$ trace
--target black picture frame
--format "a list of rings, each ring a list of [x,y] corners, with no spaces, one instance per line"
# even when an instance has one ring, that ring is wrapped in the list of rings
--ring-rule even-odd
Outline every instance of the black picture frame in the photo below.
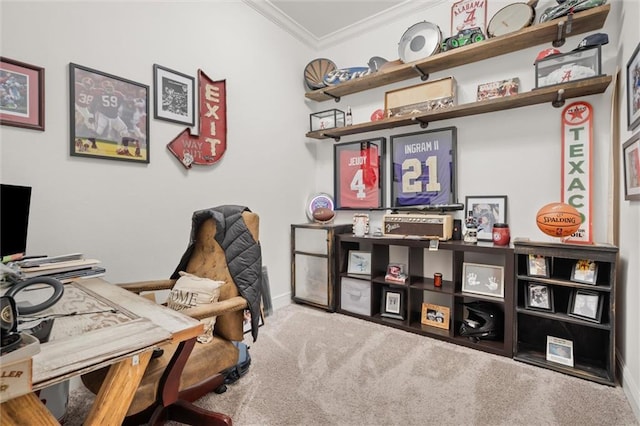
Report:
[[[2,81],[3,93],[7,92],[0,100],[0,124],[10,126],[42,131],[45,129],[45,68],[0,56],[0,77]]]
[[[403,320],[405,319],[405,295],[403,290],[393,289],[387,286],[383,287],[381,309],[381,316],[394,319]]]
[[[604,299],[603,295],[595,291],[576,289],[570,295],[568,315],[574,317],[593,322],[601,323]]]
[[[70,97],[70,156],[105,159],[141,163],[150,163],[149,124],[149,86],[70,62],[69,69]]]
[[[480,196],[465,196],[465,206],[467,214],[466,218],[473,217],[477,226],[476,230],[478,240],[485,241],[493,241],[493,225],[496,223],[507,223],[507,205],[508,197],[505,195],[484,195]]]
[[[457,182],[456,175],[457,153],[457,127],[446,127],[438,129],[395,135],[391,136],[391,203],[392,207],[427,205],[451,205],[457,201]]]
[[[195,122],[195,78],[180,72],[165,67],[158,64],[153,64],[154,98],[154,118],[170,122],[194,126]]]
[[[640,123],[640,42],[635,49],[626,65],[627,83],[627,121],[628,125],[627,129],[630,131],[635,129]]]
[[[334,201],[336,210],[381,208],[384,204],[384,168],[386,144],[386,138],[381,137],[350,142],[334,144]]]
[[[527,260],[527,275],[533,277],[543,277],[547,278],[550,277],[551,269],[550,259],[551,258],[536,254],[529,254]]]
[[[555,312],[553,292],[553,287],[548,285],[530,282],[525,284],[525,305],[526,309],[550,312]]]
[[[590,260],[584,259],[579,260],[573,265],[570,280],[576,282],[593,285],[597,283],[598,266],[597,262]]]

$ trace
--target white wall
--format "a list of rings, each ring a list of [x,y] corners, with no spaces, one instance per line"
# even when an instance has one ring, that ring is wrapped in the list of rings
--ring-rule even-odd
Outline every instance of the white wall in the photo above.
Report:
[[[103,261],[110,282],[167,278],[172,273],[188,243],[192,211],[225,204],[245,205],[260,214],[263,263],[268,268],[272,294],[278,303],[289,303],[290,281],[289,224],[306,222],[304,204],[314,189],[315,144],[305,142],[309,112],[302,95],[302,71],[311,56],[309,49],[241,2],[46,2],[2,1],[2,56],[46,68],[46,128],[44,132],[1,126],[1,182],[34,186],[27,250],[33,254],[59,254],[79,251]],[[212,79],[227,79],[228,148],[224,157],[214,166],[196,166],[187,171],[165,147],[185,126],[153,119],[150,107],[150,164],[146,165],[69,156],[69,97],[68,66],[71,62],[153,86],[152,67],[154,63],[194,76],[200,68]]]
[[[333,193],[333,140],[305,140],[309,112],[352,105],[355,123],[367,121],[372,111],[383,107],[385,90],[421,82],[414,80],[344,97],[340,104],[307,102],[303,99],[302,70],[310,60],[328,56],[340,67],[365,65],[371,56],[397,59],[397,43],[407,28],[422,20],[438,23],[448,37],[450,2],[431,2],[410,16],[401,17],[360,36],[345,39],[342,44],[314,53],[240,1],[162,3],[140,2],[23,2],[2,0],[1,55],[46,68],[46,132],[0,126],[0,176],[3,183],[31,185],[34,192],[28,245],[31,253],[58,254],[79,251],[102,260],[108,270],[107,279],[114,282],[168,277],[187,245],[192,211],[223,204],[244,204],[261,215],[261,240],[275,306],[288,303],[290,292],[289,224],[306,222],[304,203],[315,190]],[[156,63],[194,76],[199,67],[213,79],[227,79],[228,107],[228,151],[216,166],[185,170],[165,147],[184,127],[151,118],[151,164],[144,165],[69,157],[68,62],[76,63],[152,86],[152,65]],[[560,199],[560,109],[541,105],[434,123],[428,129],[452,126],[458,127],[458,198],[463,203],[465,195],[508,195],[508,223],[513,236],[549,241],[535,226],[534,214],[541,205]],[[618,352],[624,375],[624,388],[636,410],[640,403],[640,331],[638,313],[638,270],[640,204],[620,201],[620,252],[621,276],[618,301]],[[477,84],[512,77],[520,78],[522,92],[534,87],[533,60],[543,45],[434,74],[431,79],[453,75],[458,83],[458,103],[474,101]],[[594,241],[607,242],[609,148],[611,143],[610,109],[613,90],[611,86],[604,94],[584,97],[595,109],[594,222]],[[609,0],[613,6],[603,31],[608,33],[612,42],[603,48],[603,70],[608,74],[625,65],[638,40],[639,5],[634,1]],[[418,125],[395,130],[345,137],[344,141],[418,131]],[[627,139],[624,82],[621,86],[621,142]],[[490,0],[488,17],[512,0]],[[572,50],[584,35],[569,37],[561,51]],[[340,212],[338,221],[350,222],[351,212]]]
[[[535,213],[543,205],[561,199],[561,109],[555,109],[549,103],[523,108],[431,123],[427,130],[450,126],[457,126],[458,200],[463,203],[467,195],[508,195],[507,221],[513,237],[526,237],[540,241],[554,241],[535,226]],[[640,418],[640,356],[640,332],[638,312],[639,243],[640,203],[625,201],[623,194],[620,206],[620,278],[617,301],[617,334],[618,360],[622,368],[624,389]],[[420,21],[437,22],[446,38],[450,33],[450,2],[430,2],[417,12],[390,22],[358,37],[348,39],[338,46],[325,49],[317,56],[331,58],[339,68],[365,65],[372,56],[381,56],[390,60],[398,58],[398,41],[410,26]],[[620,121],[621,141],[612,141],[611,111],[614,91],[613,84],[603,94],[584,97],[594,108],[593,220],[593,238],[595,242],[609,243],[608,219],[610,214],[609,174],[612,169],[610,154],[613,144],[621,144],[632,134],[626,131],[626,86],[623,82],[620,91],[621,116]],[[432,74],[430,80],[453,75],[457,79],[458,103],[474,102],[478,84],[513,77],[519,77],[521,92],[530,91],[535,85],[533,62],[539,51],[552,46],[548,43],[525,50]],[[621,67],[621,80],[626,78],[625,65],[638,42],[638,3],[633,1],[610,0],[612,10],[602,31],[609,35],[610,43],[602,47],[602,72],[612,76]],[[386,86],[363,93],[343,97],[338,108],[352,107],[354,123],[369,121],[370,114],[377,108],[384,108],[384,91],[422,83],[417,77],[411,81]],[[318,146],[318,189],[332,193],[333,188],[332,141],[321,141]],[[417,126],[343,137],[340,142],[419,131]],[[586,34],[570,36],[560,50],[565,53],[575,48]],[[490,0],[487,5],[489,17],[513,0]],[[537,8],[538,16],[545,7],[556,3],[542,0]],[[347,221],[353,212],[340,212],[339,219]],[[374,213],[371,219],[379,224],[382,216]],[[462,218],[463,212],[458,212],[457,217]]]
[[[620,259],[618,295],[617,299],[618,315],[617,319],[618,345],[618,353],[623,375],[623,387],[635,411],[637,417],[640,418],[640,326],[640,311],[638,307],[640,300],[640,288],[639,284],[640,274],[640,202],[624,201],[624,188],[621,184],[620,197]],[[634,0],[625,0],[616,17],[619,17],[620,39],[618,46],[618,63],[621,69],[620,102],[620,144],[624,143],[634,133],[627,131],[627,82],[626,65],[640,40],[640,28],[638,24],[640,17],[640,4]],[[619,174],[620,182],[625,182],[622,169]]]

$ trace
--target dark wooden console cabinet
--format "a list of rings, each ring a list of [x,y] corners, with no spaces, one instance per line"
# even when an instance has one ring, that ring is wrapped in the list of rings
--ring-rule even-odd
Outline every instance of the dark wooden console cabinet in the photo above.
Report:
[[[429,241],[406,238],[372,237],[356,237],[350,234],[338,234],[337,241],[338,280],[336,284],[337,312],[392,327],[507,357],[512,357],[513,308],[514,288],[513,281],[515,274],[513,248],[495,246],[491,243],[468,244],[461,241],[440,242],[437,252],[429,250]],[[466,314],[464,303],[480,300],[492,302],[504,315],[503,339],[497,340],[482,340],[475,342],[459,334],[459,328]],[[504,267],[504,298],[462,292],[463,266],[465,262],[499,266]],[[421,324],[422,303],[431,303],[449,308],[449,329]],[[402,305],[404,319],[393,319],[381,315],[383,296],[387,288],[399,290],[405,295]],[[363,251],[371,253],[371,276],[348,274],[349,251]],[[405,284],[394,284],[384,280],[389,262],[406,263],[409,279]],[[355,308],[342,297],[360,297],[364,306]],[[433,271],[443,273],[443,287],[434,287]]]
[[[521,241],[515,240],[514,245],[516,260],[516,312],[513,333],[513,359],[615,387],[615,287],[618,250],[615,246],[603,244],[583,245]],[[574,366],[565,365],[547,360],[547,335],[572,341]],[[576,303],[575,296],[578,291],[602,302],[597,320],[569,315]],[[595,283],[576,282],[571,275],[578,260],[592,260],[597,266]],[[541,310],[531,306],[530,289],[532,285],[545,290],[553,303],[551,310]],[[532,273],[528,266],[530,255],[543,257],[546,262],[547,275]]]

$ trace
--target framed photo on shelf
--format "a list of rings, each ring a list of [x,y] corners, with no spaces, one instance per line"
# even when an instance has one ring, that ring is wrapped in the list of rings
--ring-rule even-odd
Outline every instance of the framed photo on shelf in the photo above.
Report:
[[[362,237],[369,233],[370,227],[370,222],[369,215],[360,213],[353,215],[353,224],[352,231],[355,236]]]
[[[371,252],[361,251],[349,251],[348,267],[347,274],[364,275],[371,275]]]
[[[453,204],[456,200],[456,139],[457,131],[456,127],[449,127],[439,129],[391,136],[391,159],[392,173],[391,190],[391,207],[414,206],[418,205]]]
[[[504,298],[504,266],[491,265],[463,262],[463,271],[462,292],[480,294],[495,297]]]
[[[384,199],[384,169],[385,137],[351,142],[334,144],[334,183],[335,209],[363,209],[383,207]]]
[[[422,324],[445,329],[449,329],[449,325],[450,311],[449,307],[426,303],[422,303],[421,322]]]
[[[154,94],[154,118],[162,120],[194,126],[195,120],[195,78],[164,67],[154,63],[153,68]]]
[[[625,189],[625,200],[634,201],[640,201],[640,132],[639,131],[623,144],[624,183]],[[638,96],[640,96],[640,87],[639,90]]]
[[[597,277],[598,267],[596,262],[590,260],[586,260],[578,260],[573,266],[571,276],[571,281],[595,285]]]
[[[70,156],[116,160],[140,163],[149,163],[149,86],[72,63],[69,65],[70,83]]]
[[[526,284],[525,299],[525,307],[529,309],[546,311],[550,312],[554,312],[553,288],[548,285],[530,282]]]
[[[569,305],[569,310],[568,315],[579,318],[588,320],[599,323],[601,322],[603,303],[603,298],[601,294],[597,292],[578,289],[571,293]]]
[[[630,131],[636,128],[640,122],[640,43],[639,43],[632,54],[626,66],[627,76],[627,114],[628,130]]]
[[[573,345],[573,341],[551,336],[547,336],[546,353],[546,359],[549,361],[572,367],[574,366]]]
[[[3,93],[0,102],[0,124],[28,129],[44,131],[45,123],[44,115],[45,111],[45,81],[44,68],[11,59],[4,57],[0,57],[0,81],[2,81]]]
[[[404,291],[392,289],[384,286],[383,293],[381,311],[381,316],[396,319],[404,320],[404,312],[405,308]]]
[[[389,263],[387,267],[387,271],[385,276],[385,280],[391,282],[401,284],[405,284],[407,279],[406,269],[406,265],[401,263]]]
[[[528,254],[527,271],[527,275],[534,277],[550,277],[550,258],[540,255],[532,254]]]
[[[506,223],[507,219],[507,196],[504,195],[500,196],[467,196],[465,200],[466,214],[466,218],[473,217],[477,225],[477,236],[478,240],[487,241],[493,241],[493,225],[496,223]]]

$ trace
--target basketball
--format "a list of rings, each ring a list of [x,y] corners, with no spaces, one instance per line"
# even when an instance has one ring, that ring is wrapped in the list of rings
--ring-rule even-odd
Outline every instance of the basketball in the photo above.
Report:
[[[553,237],[563,237],[570,236],[578,230],[582,222],[582,217],[578,210],[566,203],[554,202],[544,206],[536,213],[536,223],[539,229],[544,233]]]

